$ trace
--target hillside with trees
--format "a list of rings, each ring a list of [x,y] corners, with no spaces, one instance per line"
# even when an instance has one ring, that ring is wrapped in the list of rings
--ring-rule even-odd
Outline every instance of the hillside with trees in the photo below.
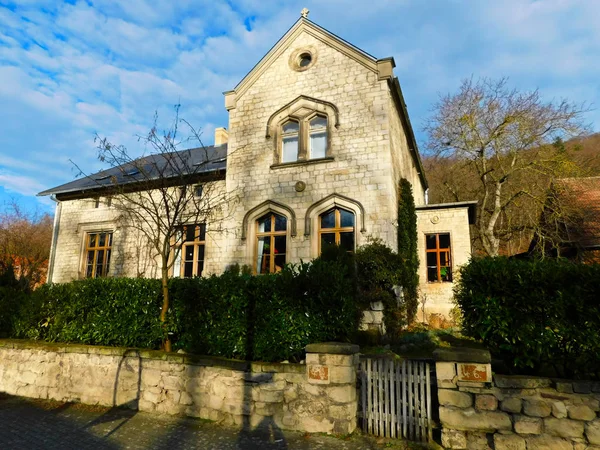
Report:
[[[558,140],[542,149],[523,150],[523,159],[531,164],[544,155],[552,155],[560,161],[554,173],[531,171],[525,176],[515,177],[511,192],[515,193],[527,190],[527,194],[514,199],[500,214],[496,228],[500,240],[498,254],[505,255],[514,255],[528,251],[533,235],[538,231],[539,221],[549,188],[553,182],[560,178],[600,176],[600,132],[586,136],[573,138],[565,142]],[[438,155],[424,154],[423,162],[429,183],[429,202],[440,203],[473,200],[481,200],[481,181],[478,175],[471,172],[465,162],[457,157],[442,157]],[[473,249],[476,254],[485,254],[477,228],[472,227]],[[560,214],[576,213],[563,204]]]
[[[522,92],[509,88],[506,80],[466,79],[456,93],[441,97],[425,127],[428,138],[425,153],[424,164],[430,186],[430,203],[436,203],[478,200],[477,222],[471,231],[475,255],[513,255],[527,250],[534,234],[538,231],[539,218],[547,199],[548,189],[553,181],[560,178],[593,176],[600,173],[600,159],[597,152],[600,147],[600,135],[588,135],[590,129],[585,122],[586,107],[563,100],[556,103],[544,101],[538,91]]]
[[[16,279],[25,286],[32,288],[45,283],[51,244],[53,222],[51,215],[32,212],[25,212],[15,202],[0,209],[0,273],[4,273],[8,269],[13,269]]]

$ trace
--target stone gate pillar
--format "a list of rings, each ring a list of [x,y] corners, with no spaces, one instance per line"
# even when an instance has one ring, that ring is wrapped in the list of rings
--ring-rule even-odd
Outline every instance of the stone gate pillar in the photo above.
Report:
[[[436,369],[440,422],[442,429],[442,447],[449,449],[465,449],[486,448],[487,437],[486,433],[500,431],[507,433],[511,431],[511,420],[508,414],[497,410],[498,402],[494,394],[491,366],[491,357],[489,351],[482,349],[456,348],[451,349],[441,348],[434,351],[434,357],[436,361]]]
[[[324,432],[349,434],[355,430],[357,425],[358,398],[357,393],[357,376],[359,360],[359,346],[354,344],[336,343],[319,343],[306,346],[306,369],[308,389],[314,397],[319,399],[324,408],[321,413],[323,420],[319,422],[325,426]]]

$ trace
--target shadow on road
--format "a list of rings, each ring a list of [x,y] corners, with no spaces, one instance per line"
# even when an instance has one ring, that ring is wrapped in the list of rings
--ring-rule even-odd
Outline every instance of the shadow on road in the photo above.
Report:
[[[85,429],[85,420],[88,414],[80,415],[71,404],[61,404],[57,408],[55,402],[32,400],[25,400],[17,397],[1,396],[0,404],[0,448],[16,450],[71,448],[86,449],[99,449],[116,450],[120,447],[97,436]]]
[[[137,414],[141,392],[142,360],[138,350],[134,349],[128,349],[122,355],[118,365],[113,388],[112,408],[107,411],[99,417],[88,423],[84,428],[90,428],[107,423],[120,422],[118,425],[110,429],[103,437],[107,438],[116,432]],[[124,383],[127,387],[128,378],[137,372],[136,389],[136,393],[134,398],[119,404],[119,387],[120,383]]]

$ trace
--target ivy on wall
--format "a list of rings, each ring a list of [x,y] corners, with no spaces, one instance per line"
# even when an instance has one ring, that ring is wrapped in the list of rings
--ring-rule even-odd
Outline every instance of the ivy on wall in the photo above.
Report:
[[[402,262],[402,266],[400,280],[403,288],[404,300],[406,307],[407,320],[409,324],[413,322],[416,316],[418,305],[418,286],[419,282],[418,273],[419,262],[417,248],[417,218],[415,205],[411,183],[403,177],[399,182],[398,191],[398,234],[397,238],[398,244],[398,254]]]

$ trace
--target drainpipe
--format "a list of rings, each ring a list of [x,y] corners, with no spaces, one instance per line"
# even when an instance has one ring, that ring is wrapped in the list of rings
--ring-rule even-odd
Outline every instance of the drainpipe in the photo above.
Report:
[[[429,188],[426,188],[424,193],[424,197],[425,205],[428,205],[428,201],[429,199],[428,194]]]
[[[56,195],[51,195],[50,198],[56,203],[54,220],[53,229],[53,233],[51,245],[50,255],[48,269],[47,279],[47,283],[51,283],[53,275],[55,259],[56,251],[56,244],[58,236],[59,231],[61,211],[62,207],[62,203],[56,199]]]

